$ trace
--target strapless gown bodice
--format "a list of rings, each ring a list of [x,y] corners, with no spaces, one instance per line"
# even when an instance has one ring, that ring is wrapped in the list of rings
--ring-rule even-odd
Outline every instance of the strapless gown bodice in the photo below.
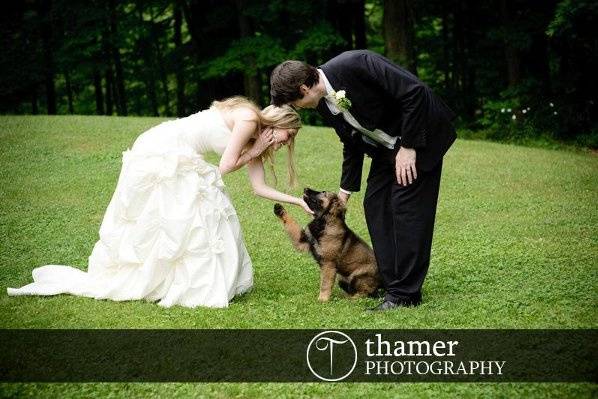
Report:
[[[214,152],[220,155],[224,152],[230,138],[231,132],[224,120],[220,111],[214,107],[196,113],[186,117],[164,122],[150,129],[139,136],[132,147],[132,151],[143,152],[162,152],[168,149],[173,149],[187,146],[193,149],[196,153],[204,155],[209,152]]]

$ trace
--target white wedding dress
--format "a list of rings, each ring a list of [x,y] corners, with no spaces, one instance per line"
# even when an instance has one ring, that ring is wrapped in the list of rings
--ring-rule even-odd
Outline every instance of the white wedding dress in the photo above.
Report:
[[[187,117],[165,122],[141,134],[130,150],[123,152],[123,163],[116,189],[106,211],[99,232],[100,239],[95,245],[89,260],[87,273],[71,266],[49,265],[34,269],[32,273],[34,282],[18,289],[7,288],[8,295],[52,295],[65,293],[99,299],[159,301],[159,305],[166,307],[176,305],[189,306],[226,307],[233,296],[248,291],[253,285],[252,263],[245,246],[238,218],[227,194],[218,168],[204,160],[203,155],[211,151],[222,154],[232,133],[218,110],[214,107]]]

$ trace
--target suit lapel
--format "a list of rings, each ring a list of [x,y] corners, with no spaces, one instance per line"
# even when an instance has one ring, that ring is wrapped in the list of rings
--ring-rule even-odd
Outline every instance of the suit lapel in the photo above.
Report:
[[[346,139],[350,139],[350,131],[352,128],[344,119],[341,113],[334,115],[330,110],[324,98],[323,98],[318,105],[318,109],[321,114],[325,115],[335,127],[337,131],[342,131]],[[334,91],[346,90],[340,78],[324,64],[319,67],[324,73]],[[339,136],[343,139],[343,137],[339,132]]]
[[[334,91],[345,90],[347,89],[343,87],[343,84],[339,77],[334,73],[324,66],[325,67],[321,70],[323,71],[331,86]]]
[[[343,80],[342,74],[337,74],[332,71],[325,64],[320,67],[328,80],[334,91],[345,90],[347,96],[352,103],[351,109],[349,111],[358,122],[367,129],[373,130],[376,128],[372,124],[367,116],[368,115],[366,111],[358,100],[361,97],[354,91],[352,87]],[[343,123],[346,123],[341,114],[335,116],[341,116]]]
[[[350,130],[347,129],[351,126],[346,123],[346,122],[340,113],[336,115],[332,114],[324,98],[322,98],[316,108],[317,111],[322,115],[326,122],[334,128],[341,141],[345,141],[350,140]]]

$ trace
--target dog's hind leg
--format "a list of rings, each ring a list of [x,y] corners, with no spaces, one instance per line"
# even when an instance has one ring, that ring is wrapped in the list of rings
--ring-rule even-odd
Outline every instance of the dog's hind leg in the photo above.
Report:
[[[285,229],[287,233],[290,238],[293,245],[297,250],[306,252],[309,251],[309,243],[305,234],[302,228],[298,224],[286,211],[283,206],[278,203],[274,205],[274,212],[277,217],[282,221]]]

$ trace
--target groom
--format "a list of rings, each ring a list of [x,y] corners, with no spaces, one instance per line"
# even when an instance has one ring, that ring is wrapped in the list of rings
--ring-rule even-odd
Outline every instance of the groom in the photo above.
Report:
[[[363,160],[366,153],[372,160],[364,200],[365,217],[386,293],[383,301],[371,311],[382,311],[404,306],[418,306],[421,302],[421,289],[428,269],[443,157],[456,138],[452,121],[456,116],[431,90],[411,73],[378,54],[365,50],[352,50],[341,54],[317,68],[299,61],[286,61],[278,65],[271,74],[271,95],[273,105],[289,104],[302,108],[316,108],[328,124],[333,126],[343,145],[343,160],[339,196],[346,203],[352,192],[360,191]]]

